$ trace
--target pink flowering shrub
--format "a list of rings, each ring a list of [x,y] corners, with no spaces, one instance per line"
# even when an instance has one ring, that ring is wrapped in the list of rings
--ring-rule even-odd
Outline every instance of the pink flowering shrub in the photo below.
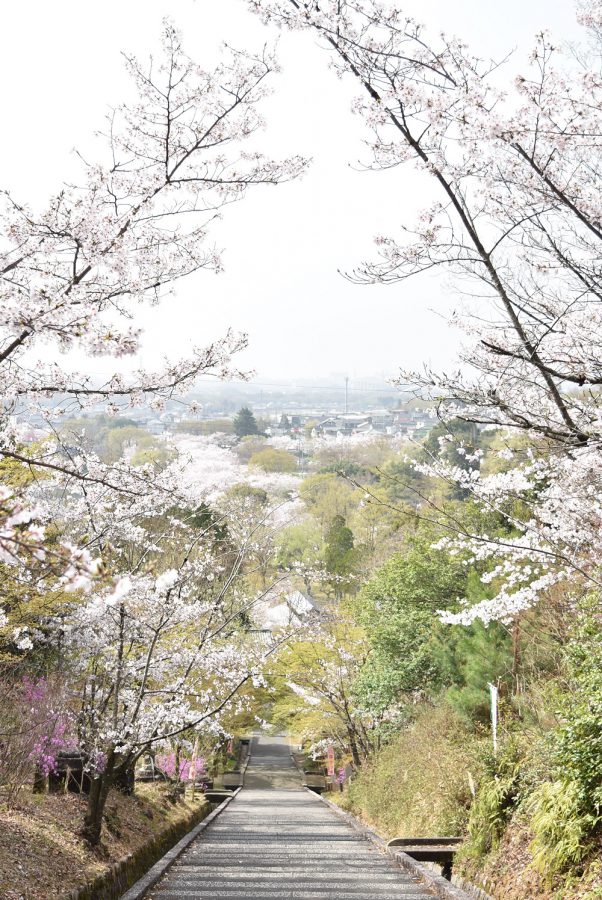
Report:
[[[190,781],[193,777],[196,779],[201,779],[207,775],[206,768],[206,761],[204,757],[198,757],[196,761],[196,766],[193,776],[192,760],[181,757],[179,763],[179,773],[176,772],[176,756],[175,752],[163,754],[158,754],[155,758],[156,767],[172,779],[176,781]]]
[[[50,729],[43,729],[48,733],[43,733],[35,743],[29,757],[34,763],[37,770],[46,778],[51,772],[56,772],[56,764],[58,753],[66,747],[66,734],[67,726],[66,722],[58,720]]]
[[[34,681],[27,676],[22,679],[22,693],[24,701],[30,708],[35,737],[29,756],[37,771],[44,777],[56,771],[57,756],[61,750],[73,749],[70,738],[71,716],[58,706],[46,679],[42,677]]]
[[[13,801],[24,786],[32,783],[34,777],[45,778],[56,769],[56,762],[59,751],[73,748],[71,715],[65,708],[61,686],[50,682],[44,677],[34,679],[25,675],[19,682],[7,678],[0,686],[2,701],[0,708],[0,795],[9,803]]]
[[[156,766],[171,778],[178,781],[186,781],[190,779],[191,760],[182,757],[179,762],[179,771],[176,773],[176,754],[174,752],[167,754],[156,755]],[[197,762],[197,772],[199,771]]]

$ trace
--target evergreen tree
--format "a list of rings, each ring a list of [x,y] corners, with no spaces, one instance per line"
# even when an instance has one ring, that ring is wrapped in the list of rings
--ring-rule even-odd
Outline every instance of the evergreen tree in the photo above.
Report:
[[[354,536],[350,528],[346,525],[344,517],[336,514],[326,535],[324,554],[325,569],[334,576],[332,584],[336,598],[341,599],[344,593],[350,589],[351,577],[356,566],[357,558],[357,552],[354,546]]]
[[[356,696],[364,708],[380,713],[418,692],[435,691],[444,679],[442,669],[451,669],[451,663],[440,659],[442,651],[435,653],[435,638],[438,633],[437,610],[448,608],[455,598],[464,594],[466,587],[466,571],[460,559],[433,548],[431,535],[415,539],[386,562],[363,588],[357,600],[356,611],[359,623],[366,629],[371,651],[354,688]]]
[[[336,515],[333,520],[326,536],[325,561],[327,570],[333,574],[340,575],[348,575],[353,567],[353,559],[354,539],[352,531],[345,525],[345,519],[340,515]]]
[[[237,436],[240,437],[259,434],[259,429],[255,418],[251,410],[247,407],[242,407],[234,418],[234,430]]]

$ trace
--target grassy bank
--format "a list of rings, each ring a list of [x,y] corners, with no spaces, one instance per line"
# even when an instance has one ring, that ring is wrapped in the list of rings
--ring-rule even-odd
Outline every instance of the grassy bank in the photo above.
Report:
[[[333,799],[384,837],[439,836],[461,835],[465,840],[455,869],[498,900],[593,900],[602,898],[601,831],[590,821],[584,821],[571,790],[571,783],[558,780],[550,757],[551,733],[535,726],[503,733],[498,758],[493,759],[490,737],[484,729],[475,729],[445,702],[422,707],[411,725],[399,733],[352,778],[343,794],[333,794]],[[537,858],[543,845],[544,865]]]
[[[387,838],[434,834],[447,836],[465,832],[472,798],[471,787],[479,780],[483,767],[485,740],[468,731],[462,720],[447,706],[433,706],[422,711],[412,726],[401,732],[366,764],[359,775],[353,778],[346,792],[340,796],[339,802],[351,810]]]

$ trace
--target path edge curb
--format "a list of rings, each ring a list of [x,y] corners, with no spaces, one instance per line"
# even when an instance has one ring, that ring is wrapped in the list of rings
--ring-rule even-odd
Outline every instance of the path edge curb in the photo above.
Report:
[[[241,770],[241,778],[242,784],[214,810],[179,841],[121,896],[118,900],[142,900],[150,889],[154,887],[173,864],[199,835],[216,819],[237,796],[244,784],[244,777],[251,755],[249,751]]]
[[[314,792],[305,787],[305,791],[327,806],[338,816],[343,819],[364,837],[393,859],[399,866],[421,880],[427,888],[433,891],[435,896],[444,900],[475,900],[475,895],[485,900],[491,900],[485,893],[479,890],[478,894],[472,895],[443,878],[431,872],[407,854],[402,851],[387,846],[387,842],[375,832],[366,826],[352,814],[343,810],[337,805],[320,794]]]
[[[141,900],[146,894],[160,879],[177,859],[204,830],[217,818],[237,795],[242,788],[238,787],[231,797],[227,797],[223,802],[179,841],[163,856],[125,893],[118,900]]]

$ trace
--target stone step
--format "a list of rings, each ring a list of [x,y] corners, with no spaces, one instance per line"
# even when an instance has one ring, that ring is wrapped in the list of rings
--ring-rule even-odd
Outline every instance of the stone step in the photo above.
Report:
[[[223,897],[232,900],[277,900],[284,898],[288,900],[359,900],[406,900],[433,900],[433,895],[424,892],[408,891],[398,887],[386,894],[375,893],[371,890],[360,893],[345,891],[341,891],[337,888],[316,891],[312,890],[290,890],[286,888],[280,888],[270,891],[262,887],[250,894],[245,889],[235,888],[231,890],[213,887],[206,888],[200,885],[189,890],[170,888],[151,895],[166,900],[183,900],[187,897],[199,898],[206,897],[218,898]]]
[[[182,881],[176,879],[171,882],[170,889],[182,892],[199,889],[207,890],[211,888],[218,890],[239,890],[243,889],[253,896],[259,891],[277,893],[283,890],[306,890],[315,891],[335,887],[339,891],[343,891],[357,897],[363,897],[367,891],[379,896],[390,896],[392,889],[398,890],[398,885],[389,883],[381,883],[367,887],[365,883],[359,883],[355,884],[343,883],[338,879],[333,879],[329,882],[325,882],[308,879],[293,880],[284,877],[280,880],[270,885],[260,878],[253,880],[241,879],[200,878]],[[423,889],[409,885],[402,888],[404,897],[408,897],[423,894]]]
[[[207,858],[203,855],[192,859],[188,858],[187,867],[193,868],[197,867],[223,869],[223,870],[247,868],[251,871],[255,869],[282,869],[300,871],[316,871],[315,861],[300,862],[296,858],[282,859],[262,860],[255,857],[243,857],[227,860],[217,854]],[[367,872],[371,876],[377,873],[391,871],[391,867],[384,865],[372,865],[362,862],[357,864],[342,862],[340,858],[331,858],[325,857],[320,859],[321,864],[324,869],[350,873],[361,872]],[[176,864],[177,868],[184,867]]]
[[[277,880],[285,876],[298,878],[302,881],[309,877],[316,881],[329,882],[336,879],[339,884],[351,880],[358,882],[363,881],[371,881],[374,876],[374,872],[349,872],[345,871],[313,872],[310,876],[306,875],[307,870],[303,869],[280,866],[273,870],[265,872],[265,881]],[[173,876],[177,881],[189,880],[198,867],[189,865],[180,865],[176,864],[172,870]],[[224,879],[231,880],[235,877],[242,880],[256,880],[257,876],[256,872],[240,872],[235,876],[224,871]],[[398,873],[389,869],[383,869],[378,880],[398,881]],[[206,875],[202,877],[212,877]]]
[[[254,742],[244,788],[225,810],[189,847],[148,895],[150,900],[281,900],[433,900],[433,894],[414,877],[397,867],[393,861],[317,800],[300,788],[264,787],[270,778],[276,784],[289,783],[294,775],[287,745],[281,740],[264,737]]]

